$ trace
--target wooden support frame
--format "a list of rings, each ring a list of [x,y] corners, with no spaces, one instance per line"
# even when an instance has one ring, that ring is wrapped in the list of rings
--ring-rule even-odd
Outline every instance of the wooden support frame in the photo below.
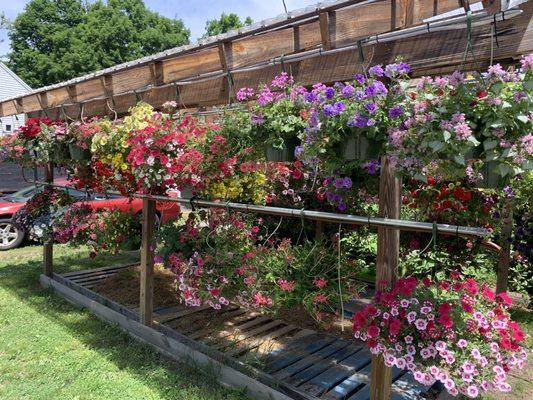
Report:
[[[154,240],[156,209],[156,200],[143,198],[142,219],[142,232],[141,255],[140,295],[140,308],[139,315],[141,323],[148,326],[153,326],[153,274]]]
[[[502,214],[503,222],[503,226],[501,236],[502,236],[500,241],[501,249],[498,260],[497,275],[496,292],[499,293],[506,292],[508,288],[508,280],[510,260],[511,244],[509,239],[512,233],[513,225],[513,214],[511,206],[508,202],[504,205]]]
[[[385,282],[393,284],[397,277],[397,273],[399,257],[399,243],[400,233],[398,229],[382,228],[378,228],[377,264],[376,265],[376,287],[377,291],[384,286]],[[388,156],[382,156],[381,171],[379,191],[379,214],[381,217],[394,218],[400,218],[401,198],[401,190],[400,179],[396,176],[394,168],[390,164]],[[392,375],[392,368],[386,367],[382,356],[379,355],[372,358],[372,366],[370,392],[370,400],[389,400],[391,395]]]
[[[49,277],[52,277],[53,273],[53,240],[48,240],[50,241],[45,242],[43,248],[43,274]],[[54,162],[49,162],[45,165],[44,172],[44,178],[45,182],[49,183],[53,183],[54,177]]]
[[[330,21],[332,16],[331,12],[324,12],[319,14],[320,36],[321,34],[322,47],[326,50],[332,50],[332,42],[330,32]]]

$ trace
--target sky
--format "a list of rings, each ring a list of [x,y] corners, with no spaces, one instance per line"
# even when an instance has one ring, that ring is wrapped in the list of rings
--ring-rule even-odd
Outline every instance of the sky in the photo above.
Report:
[[[195,42],[203,33],[205,29],[205,24],[208,19],[218,18],[222,12],[229,13],[233,12],[237,14],[243,19],[249,15],[256,22],[276,16],[284,12],[282,0],[145,0],[145,4],[150,9],[168,17],[182,19],[187,27],[191,30],[191,42]],[[0,5],[0,11],[12,20],[22,11],[29,0],[1,0]],[[285,0],[288,11],[316,4],[318,0]],[[6,30],[0,30],[0,40],[4,40],[0,45],[0,55],[5,55],[10,51],[8,38]]]

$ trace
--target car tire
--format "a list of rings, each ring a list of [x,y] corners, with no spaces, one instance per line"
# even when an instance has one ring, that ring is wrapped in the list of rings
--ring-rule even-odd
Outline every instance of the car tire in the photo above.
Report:
[[[20,246],[24,240],[25,234],[23,230],[12,223],[11,219],[7,219],[3,218],[5,219],[0,219],[0,251],[9,250]]]

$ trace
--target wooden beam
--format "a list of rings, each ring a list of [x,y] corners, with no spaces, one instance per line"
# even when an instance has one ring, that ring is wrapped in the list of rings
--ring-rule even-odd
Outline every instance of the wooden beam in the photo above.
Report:
[[[114,93],[113,90],[113,75],[109,74],[107,74],[100,77],[100,80],[102,84],[103,89],[105,93],[108,98],[112,98]]]
[[[23,98],[19,98],[13,101],[14,105],[17,111],[17,113],[24,113]]]
[[[293,48],[295,53],[296,53],[300,51],[300,28],[298,25],[293,27]]]
[[[321,37],[322,47],[326,50],[330,50],[332,47],[332,43],[330,33],[330,12],[324,12],[319,14],[320,33]]]
[[[513,215],[511,205],[507,201],[503,208],[502,216],[503,220],[503,224],[500,243],[501,247],[498,262],[497,275],[496,292],[499,293],[506,292],[508,288],[508,280],[510,260],[511,245],[510,238],[512,234],[513,226]]]
[[[42,92],[44,93],[39,93],[37,96],[39,103],[41,107],[42,111],[44,111],[49,107],[48,103],[48,99],[47,92]]]
[[[69,85],[66,87],[69,99],[72,103],[77,103],[77,89],[76,85]]]
[[[218,44],[218,51],[221,68],[223,72],[228,73],[229,69],[228,55],[229,49],[230,44],[222,42]],[[221,95],[220,93],[221,98],[227,98],[228,100],[231,93],[231,90],[229,82],[229,75],[227,78],[223,78],[221,89]]]
[[[150,70],[152,77],[154,87],[155,86],[160,86],[164,84],[164,80],[163,63],[162,61],[157,61],[151,64],[150,65]]]
[[[49,240],[44,243],[43,250],[43,272],[45,276],[52,277],[53,275],[53,240]],[[44,168],[44,181],[48,183],[53,183],[54,179],[54,162],[48,162]]]
[[[493,15],[497,12],[501,11],[502,7],[502,1],[500,0],[484,0],[482,1],[483,7],[487,12],[489,15]]]
[[[378,241],[376,271],[376,290],[386,287],[387,283],[393,284],[397,277],[397,272],[399,257],[399,241],[400,233],[398,229],[378,228]],[[381,170],[379,190],[379,216],[400,219],[401,195],[400,181],[391,165],[388,157],[383,155],[381,165]],[[370,389],[370,400],[389,400],[391,395],[392,375],[392,368],[385,366],[383,356],[372,356],[372,363]]]
[[[142,232],[141,255],[140,295],[140,304],[139,317],[141,323],[148,326],[152,326],[153,322],[153,289],[154,285],[153,278],[153,265],[154,249],[153,251],[156,212],[156,204],[155,200],[147,199],[143,199],[142,218]]]

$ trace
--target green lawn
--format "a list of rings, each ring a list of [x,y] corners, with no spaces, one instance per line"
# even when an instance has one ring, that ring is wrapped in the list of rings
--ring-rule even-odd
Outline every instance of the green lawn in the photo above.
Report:
[[[234,391],[223,388],[216,383],[216,377],[189,366],[179,365],[160,355],[147,346],[139,343],[115,327],[101,321],[86,311],[79,310],[51,292],[40,287],[38,280],[41,269],[42,246],[29,246],[23,248],[0,253],[0,399],[43,399],[50,400],[69,399],[177,399],[181,400],[204,399],[246,399],[241,391]],[[70,249],[64,246],[55,246],[55,268],[57,272],[109,265],[136,260],[132,254],[118,257],[100,256],[93,260],[89,259],[87,251]]]

